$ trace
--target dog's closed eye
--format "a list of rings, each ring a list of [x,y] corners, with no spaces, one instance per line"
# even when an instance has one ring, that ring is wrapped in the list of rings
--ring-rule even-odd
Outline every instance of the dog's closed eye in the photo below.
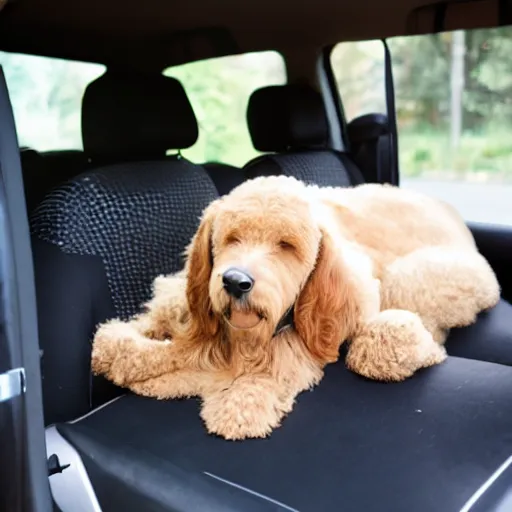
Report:
[[[286,240],[280,240],[278,244],[280,248],[286,251],[292,252],[296,250],[296,247],[290,242]]]
[[[225,245],[230,246],[228,245],[233,245],[241,243],[240,237],[235,234],[231,234],[227,236],[225,240]]]

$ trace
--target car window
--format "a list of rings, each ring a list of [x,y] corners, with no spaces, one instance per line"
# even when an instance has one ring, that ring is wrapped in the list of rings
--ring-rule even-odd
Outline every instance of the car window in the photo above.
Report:
[[[345,116],[348,121],[360,116],[371,113],[386,113],[384,62],[384,49],[382,41],[367,41],[344,43],[336,45],[331,53],[331,63],[343,105]]]
[[[265,51],[205,60],[166,69],[163,74],[179,79],[187,92],[199,124],[199,137],[197,143],[191,148],[182,152],[185,157],[197,163],[212,162],[221,162],[237,166],[241,166],[260,154],[253,147],[247,125],[246,116],[247,103],[252,92],[261,87],[286,84],[286,70],[283,57],[275,51]]]
[[[426,192],[453,204],[467,221],[485,222],[512,225],[512,90],[512,27],[449,32],[431,35],[392,38],[388,42],[392,55],[399,137],[400,177],[401,186]],[[384,65],[382,45],[378,40],[364,43],[341,43],[332,53],[332,63],[348,120],[364,112],[385,112],[383,81]],[[372,87],[376,94],[382,94],[380,106],[369,91]],[[380,51],[368,51],[370,45],[376,48],[380,45]]]
[[[83,149],[81,131],[81,107],[82,97],[87,85],[104,72],[105,68],[103,65],[18,54],[0,52],[0,64],[3,68],[13,108],[20,146],[26,146],[41,151],[67,149]]]

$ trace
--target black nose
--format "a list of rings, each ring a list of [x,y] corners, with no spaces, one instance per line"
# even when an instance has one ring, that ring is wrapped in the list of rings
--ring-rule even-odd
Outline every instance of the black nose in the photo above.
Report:
[[[253,288],[254,282],[253,278],[245,272],[236,268],[229,268],[223,275],[223,285],[228,294],[238,299],[248,292]]]

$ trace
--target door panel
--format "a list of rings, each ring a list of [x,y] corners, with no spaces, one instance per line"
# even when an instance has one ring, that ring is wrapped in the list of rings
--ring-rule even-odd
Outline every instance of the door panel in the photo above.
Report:
[[[478,223],[468,223],[480,251],[487,259],[496,273],[502,288],[502,297],[509,301],[512,301],[512,226]]]
[[[0,388],[0,503],[0,510],[17,511],[44,512],[52,510],[48,479],[41,394],[41,382],[33,269],[18,146],[11,107],[3,73],[0,66]]]

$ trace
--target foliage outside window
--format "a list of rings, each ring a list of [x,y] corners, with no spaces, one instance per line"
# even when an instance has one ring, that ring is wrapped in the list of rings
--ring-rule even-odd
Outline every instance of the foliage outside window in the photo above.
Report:
[[[246,119],[247,103],[252,92],[261,87],[286,83],[286,72],[283,57],[276,52],[268,51],[230,56],[189,63],[178,67],[167,68],[164,74],[178,79],[185,87],[199,124],[199,139],[193,147],[183,152],[184,156],[195,162],[222,162],[240,167],[259,154],[252,145]]]
[[[246,107],[251,93],[259,87],[286,83],[285,62],[280,54],[269,51],[205,60],[167,69],[164,74],[178,78],[183,84],[193,106],[199,125],[199,139],[193,147],[182,153],[196,163],[215,161],[241,166],[259,154],[252,145],[246,122]],[[0,52],[0,63],[4,69],[14,112],[20,146],[27,146],[40,151],[68,149],[83,149],[81,131],[81,104],[84,91],[89,83],[105,72],[103,65]]]
[[[81,105],[83,93],[89,83],[105,72],[103,65],[0,52],[0,64],[3,68],[13,108],[20,146],[27,146],[40,151],[67,149],[82,149],[81,122]]]
[[[512,192],[512,61],[512,26],[500,28],[450,32],[431,35],[391,38],[388,42],[392,54],[399,136],[400,169],[403,186],[413,186],[451,202],[470,220],[512,224],[512,211],[505,196]],[[340,43],[333,51],[331,60],[348,120],[370,112],[385,112],[384,63],[383,45],[379,40],[353,43]]]

